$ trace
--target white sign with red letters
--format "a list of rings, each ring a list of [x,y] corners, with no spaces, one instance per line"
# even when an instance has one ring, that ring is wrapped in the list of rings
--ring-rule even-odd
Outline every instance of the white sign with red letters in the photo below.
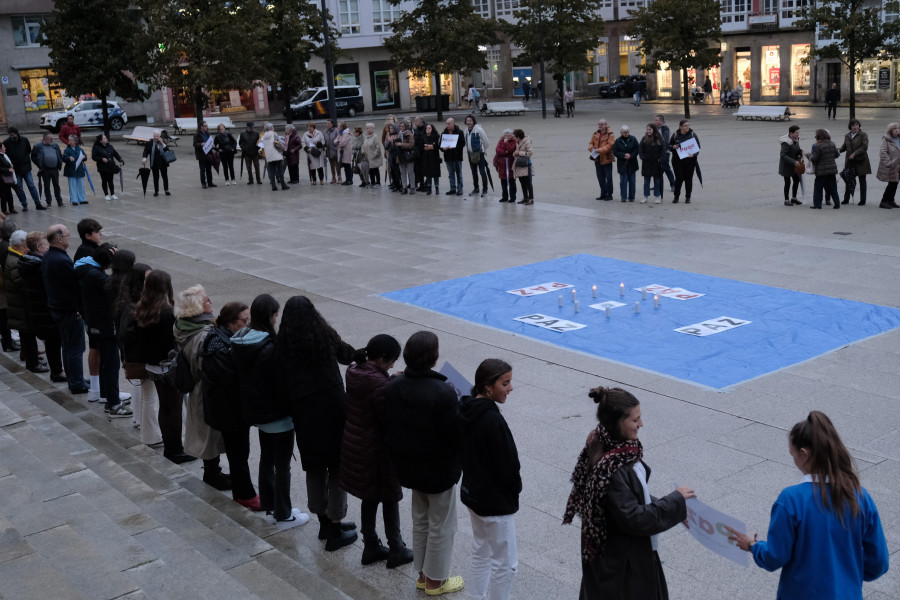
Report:
[[[514,320],[554,331],[559,332],[574,331],[586,327],[586,325],[547,315],[537,313],[514,318]]]
[[[658,284],[652,284],[643,288],[633,288],[639,292],[645,289],[647,294],[658,295],[662,298],[667,298],[679,300],[688,300],[704,296],[705,294],[693,292],[677,287],[673,288]]]
[[[749,553],[740,549],[735,542],[728,539],[730,534],[725,527],[730,527],[739,532],[746,532],[746,525],[742,522],[710,507],[695,498],[686,499],[687,517],[686,521],[688,529],[692,536],[708,549],[746,568],[749,564]]]
[[[699,323],[675,329],[674,331],[683,333],[699,337],[703,337],[716,334],[749,324],[752,321],[723,316]]]
[[[572,286],[574,285],[557,282],[550,282],[513,290],[508,290],[507,293],[519,296],[533,296],[574,287]]]

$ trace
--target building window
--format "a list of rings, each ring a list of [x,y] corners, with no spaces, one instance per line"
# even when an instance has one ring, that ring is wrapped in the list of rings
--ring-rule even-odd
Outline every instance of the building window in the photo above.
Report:
[[[513,16],[514,12],[520,9],[520,0],[496,0],[496,10],[497,16]]]
[[[373,14],[372,19],[375,33],[390,33],[392,30],[392,22],[399,16],[400,12],[399,8],[395,8],[388,0],[373,0]]]
[[[342,34],[359,34],[360,30],[359,9],[358,0],[339,0],[339,14]]]
[[[857,86],[860,93],[873,93],[877,91],[877,81],[878,77],[879,61],[872,59],[866,59],[861,61],[858,67]]]
[[[490,18],[490,5],[489,0],[472,0],[472,5],[475,13],[484,18]]]
[[[671,97],[672,93],[672,72],[667,62],[660,62],[660,68],[657,72],[657,95],[660,97]]]
[[[606,43],[600,43],[596,49],[587,51],[587,57],[591,65],[591,70],[590,83],[598,83],[607,81],[608,77],[608,47]]]
[[[802,63],[802,60],[807,57],[810,51],[810,44],[792,44],[791,61],[791,91],[792,95],[808,96],[810,92],[810,84],[811,80],[810,73],[810,65]]]
[[[720,11],[722,23],[736,23],[745,22],[747,9],[746,0],[721,0],[720,7]]]
[[[51,82],[56,73],[49,69],[29,69],[19,71],[22,84],[22,93],[26,111],[45,111],[51,109],[63,109],[62,91],[58,85]]]
[[[485,53],[486,55],[487,69],[482,70],[482,86],[490,88],[502,88],[502,66],[499,46],[488,47]]]
[[[883,16],[883,22],[891,22],[896,21],[899,15],[895,4],[889,9],[888,5],[884,7]]]
[[[791,19],[799,17],[799,12],[809,4],[809,0],[782,0],[782,12],[781,19]]]
[[[765,96],[777,96],[779,92],[780,82],[780,46],[775,45],[771,46],[762,46],[761,80],[762,78],[761,94]]]
[[[760,6],[761,14],[777,14],[778,10],[778,0],[763,0]]]
[[[34,47],[39,46],[42,38],[40,31],[43,21],[43,16],[39,15],[26,15],[24,16],[13,16],[11,19],[13,31],[13,35],[16,47]]]

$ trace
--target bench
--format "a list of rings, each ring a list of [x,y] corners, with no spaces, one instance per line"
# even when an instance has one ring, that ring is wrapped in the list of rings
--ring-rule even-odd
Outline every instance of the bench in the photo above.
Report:
[[[518,115],[528,110],[524,105],[522,101],[509,101],[505,102],[490,102],[486,103],[486,110],[481,112],[484,114],[489,116],[498,115]]]
[[[191,117],[189,118],[176,118],[173,127],[176,134],[183,135],[191,131],[196,131],[197,127],[197,122],[196,118]],[[227,129],[233,129],[235,126],[230,117],[205,117],[203,120],[207,122],[210,131],[214,132],[219,124],[223,124]]]
[[[163,134],[161,129],[148,126],[136,126],[131,133],[122,134],[127,143],[134,141],[140,144],[145,143],[153,139],[154,134],[157,133]]]
[[[791,112],[787,106],[769,106],[741,105],[734,116],[743,120],[749,119],[754,120],[775,120],[777,121],[790,120]]]

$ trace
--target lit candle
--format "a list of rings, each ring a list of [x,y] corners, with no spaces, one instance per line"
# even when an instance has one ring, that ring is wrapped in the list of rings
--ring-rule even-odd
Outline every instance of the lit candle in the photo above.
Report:
[[[573,302],[576,301],[576,289],[573,288],[571,292],[572,294],[572,298]]]
[[[563,305],[563,295],[560,294],[558,299],[558,303],[561,308]]]
[[[624,297],[625,293],[625,285],[624,283],[620,283],[620,297]]]
[[[593,285],[592,290],[592,296],[593,298],[597,298],[597,286],[595,285]]]
[[[634,306],[634,310],[635,314],[641,313],[640,312],[640,302],[636,301]]]
[[[657,310],[660,306],[660,299],[659,295],[655,295],[654,298],[654,308],[657,308]]]
[[[578,313],[579,311],[579,301],[576,299],[574,302],[574,312]]]
[[[605,316],[608,318],[610,318],[611,314],[611,308],[608,306],[606,306],[605,309]]]
[[[646,299],[647,291],[645,287],[643,288],[642,289],[642,300],[645,299]]]

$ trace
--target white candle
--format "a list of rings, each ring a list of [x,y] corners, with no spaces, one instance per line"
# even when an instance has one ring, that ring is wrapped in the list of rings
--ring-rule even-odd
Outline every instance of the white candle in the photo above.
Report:
[[[563,296],[561,295],[559,295],[558,302],[559,306],[562,307],[563,305]]]
[[[595,285],[593,285],[592,290],[592,296],[593,298],[597,298],[597,286]]]
[[[643,288],[642,289],[642,299],[646,299],[647,291],[645,287]]]
[[[634,310],[635,314],[641,313],[640,312],[640,302],[638,301],[636,301],[634,306]]]
[[[608,318],[610,318],[611,314],[611,310],[609,306],[606,306],[605,309],[605,316]]]
[[[659,295],[655,295],[654,298],[654,308],[657,308],[657,310],[660,306],[660,299]]]
[[[625,285],[624,283],[620,283],[620,297],[624,297],[625,293]]]
[[[573,302],[576,301],[576,289],[573,288],[571,292],[572,294],[572,298]]]
[[[578,313],[579,311],[579,301],[576,299],[574,302],[574,312]]]

